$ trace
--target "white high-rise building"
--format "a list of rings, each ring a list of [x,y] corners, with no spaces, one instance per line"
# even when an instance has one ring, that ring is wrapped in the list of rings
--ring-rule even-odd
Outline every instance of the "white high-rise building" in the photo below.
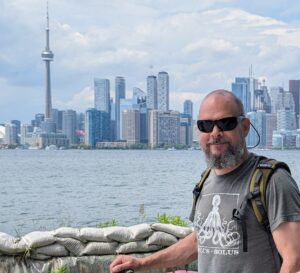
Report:
[[[10,145],[16,145],[18,142],[17,126],[14,124],[5,124],[5,144]]]
[[[169,76],[167,72],[163,72],[163,71],[158,73],[157,86],[157,109],[163,111],[168,111],[169,109]]]

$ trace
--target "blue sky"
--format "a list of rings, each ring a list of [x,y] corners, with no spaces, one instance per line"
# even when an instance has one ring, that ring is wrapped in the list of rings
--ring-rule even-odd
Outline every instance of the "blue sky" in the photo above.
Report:
[[[268,86],[282,86],[288,91],[288,79],[300,79],[300,1],[277,1],[191,0],[187,1],[175,0],[114,0],[106,1],[88,0],[84,1],[66,0],[49,0],[50,22],[50,47],[54,54],[54,60],[51,64],[52,80],[52,103],[54,108],[82,111],[93,106],[93,77],[107,78],[111,80],[111,96],[114,97],[114,77],[125,76],[127,97],[130,97],[134,85],[146,91],[146,76],[152,74],[156,75],[160,71],[168,71],[170,78],[170,108],[182,111],[183,100],[188,99],[194,101],[196,110],[204,95],[216,88],[230,89],[235,76],[247,76],[251,63],[255,78],[265,79]],[[45,89],[44,85],[45,69],[40,55],[45,46],[46,1],[36,0],[0,0],[0,123],[18,119],[28,124],[36,113],[44,112]]]

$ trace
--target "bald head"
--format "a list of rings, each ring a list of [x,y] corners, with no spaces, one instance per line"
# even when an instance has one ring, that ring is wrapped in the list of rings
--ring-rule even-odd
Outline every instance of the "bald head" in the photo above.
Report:
[[[241,115],[245,115],[245,113],[243,105],[240,99],[231,92],[227,90],[222,89],[218,89],[211,92],[207,95],[206,95],[201,104],[200,107],[199,115],[201,115],[201,110],[205,110],[206,111],[207,106],[216,110],[220,107],[223,108],[223,107],[230,111],[233,115],[237,116]]]

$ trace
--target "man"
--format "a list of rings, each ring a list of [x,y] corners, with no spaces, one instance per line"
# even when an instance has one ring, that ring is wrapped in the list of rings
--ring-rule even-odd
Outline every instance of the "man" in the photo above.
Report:
[[[216,90],[206,96],[200,106],[198,126],[200,133],[200,143],[205,154],[208,165],[212,170],[205,182],[193,213],[195,231],[177,243],[148,257],[138,258],[123,255],[116,258],[110,266],[110,272],[114,273],[129,269],[140,271],[157,268],[167,268],[187,264],[198,258],[198,272],[209,273],[239,272],[246,273],[262,272],[267,273],[291,273],[300,272],[300,199],[299,190],[295,182],[284,169],[277,169],[272,176],[267,189],[267,211],[272,236],[268,236],[268,232],[262,229],[250,208],[247,217],[248,248],[247,252],[243,252],[243,235],[237,224],[232,219],[232,209],[239,207],[249,191],[249,179],[255,164],[257,156],[248,152],[245,141],[250,128],[250,121],[245,115],[242,103],[233,93],[225,90]],[[278,265],[275,258],[278,250],[283,262]]]

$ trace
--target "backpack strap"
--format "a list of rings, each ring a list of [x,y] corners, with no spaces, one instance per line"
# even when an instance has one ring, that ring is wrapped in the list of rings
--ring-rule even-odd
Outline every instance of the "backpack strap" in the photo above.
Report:
[[[203,186],[203,185],[209,174],[211,170],[212,169],[208,168],[201,174],[201,178],[200,180],[195,186],[193,190],[193,202],[191,214],[190,214],[189,219],[192,223],[194,221],[194,217],[196,208],[196,204],[202,190]]]
[[[290,173],[290,170],[287,164],[283,162],[277,161],[273,159],[267,159],[266,157],[260,156],[255,163],[255,167],[251,175],[249,186],[249,192],[246,196],[241,205],[239,209],[234,209],[232,218],[240,223],[242,228],[243,238],[243,251],[247,253],[247,237],[246,218],[246,214],[249,203],[251,206],[259,223],[260,223],[266,232],[270,233],[270,226],[267,214],[266,203],[266,191],[268,183],[271,177],[275,170],[279,168],[283,168]]]
[[[260,158],[256,168],[251,178],[249,188],[249,192],[252,193],[252,197],[251,204],[256,217],[258,221],[263,227],[266,231],[270,232],[270,226],[267,214],[266,201],[266,190],[271,177],[276,169],[281,168],[286,169],[290,174],[290,170],[287,164],[283,162],[277,161],[273,159]]]

